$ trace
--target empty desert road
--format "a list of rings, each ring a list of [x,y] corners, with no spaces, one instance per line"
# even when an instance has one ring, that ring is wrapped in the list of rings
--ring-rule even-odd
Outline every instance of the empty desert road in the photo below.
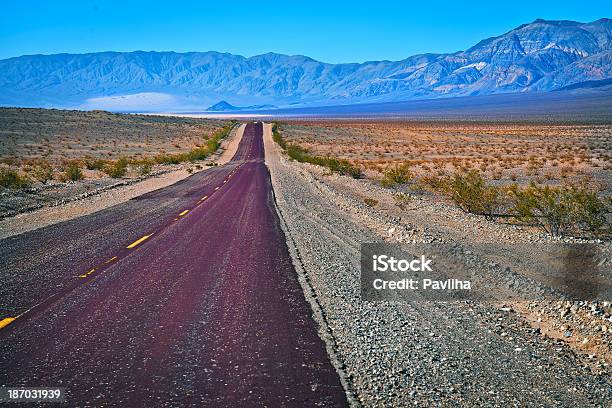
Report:
[[[338,375],[330,362],[293,268],[275,207],[268,170],[265,165],[261,123],[248,124],[234,159],[228,164],[200,172],[180,182],[94,214],[15,236],[0,241],[0,321],[22,315],[0,330],[0,386],[66,387],[69,406],[347,406],[346,396]]]

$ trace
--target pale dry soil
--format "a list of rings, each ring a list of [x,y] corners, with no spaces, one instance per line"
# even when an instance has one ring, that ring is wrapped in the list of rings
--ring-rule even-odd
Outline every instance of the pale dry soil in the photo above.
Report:
[[[164,153],[170,154],[181,153],[201,144],[204,137],[221,128],[224,123],[218,120],[191,118],[167,117],[153,115],[119,114],[102,111],[80,111],[43,109],[0,108],[0,163],[18,166],[33,161],[44,159],[52,165],[60,165],[67,160],[81,160],[85,158],[113,160],[123,157],[134,159],[141,159]]]
[[[0,219],[0,239],[2,239],[57,223],[93,213],[124,202],[146,193],[171,185],[191,175],[186,169],[191,168],[193,172],[204,171],[210,167],[204,166],[199,170],[191,164],[179,164],[181,165],[169,166],[172,170],[145,178],[132,184],[120,184],[116,187],[104,190],[98,193],[81,198],[77,197],[69,202],[58,205],[48,205],[34,211],[22,213],[12,217]],[[222,141],[219,151],[205,161],[210,164],[215,163],[222,165],[228,162],[234,155],[241,140],[245,125],[243,124],[233,130],[229,136]]]
[[[538,300],[544,295],[556,294],[531,266],[544,259],[529,247],[556,242],[544,234],[514,226],[496,223],[463,213],[452,206],[425,196],[413,196],[407,209],[399,210],[391,193],[370,180],[358,180],[329,174],[325,169],[288,160],[271,138],[270,125],[265,127],[266,162],[270,170],[279,213],[282,219],[294,262],[330,353],[354,406],[611,406],[612,388],[609,365],[612,313],[609,303],[598,302],[575,304]],[[360,243],[383,242],[420,246],[436,245],[453,248],[447,256],[473,270],[476,281],[488,281],[498,286],[491,301],[435,302],[429,301],[368,303],[360,298]],[[606,253],[610,253],[610,243],[593,243]],[[373,208],[364,203],[365,198],[375,198],[379,203]],[[547,325],[539,329],[533,322]]]
[[[300,144],[316,155],[325,156],[329,155],[348,160],[364,169],[366,176],[376,179],[382,177],[381,172],[397,164],[409,164],[411,172],[417,177],[447,174],[472,168],[481,171],[485,177],[496,183],[505,184],[510,183],[527,184],[532,181],[548,184],[557,184],[589,179],[605,190],[612,191],[612,126],[604,124],[524,123],[440,121],[371,121],[354,122],[346,121],[306,122],[293,121],[282,124],[282,133],[288,142]]]

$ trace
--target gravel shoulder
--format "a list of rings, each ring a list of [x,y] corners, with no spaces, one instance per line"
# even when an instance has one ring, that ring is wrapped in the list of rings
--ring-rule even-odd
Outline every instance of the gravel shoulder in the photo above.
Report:
[[[408,214],[396,214],[391,193],[366,181],[326,174],[321,168],[286,160],[271,138],[271,125],[265,125],[264,132],[267,164],[270,170],[278,211],[285,224],[287,238],[296,268],[303,271],[303,282],[324,340],[355,406],[509,406],[609,406],[612,402],[612,388],[608,363],[598,357],[583,357],[565,340],[547,334],[530,323],[519,306],[472,302],[383,302],[377,303],[363,302],[360,297],[360,244],[364,242],[426,243],[437,242],[457,242],[477,265],[484,265],[491,275],[526,290],[520,270],[532,260],[520,258],[521,250],[515,243],[549,242],[548,238],[535,232],[489,222],[460,213],[444,204],[415,197]],[[610,312],[597,303],[598,314],[589,316],[604,321]],[[513,267],[506,270],[503,259],[499,259],[500,249],[506,250]],[[609,348],[609,333],[600,332],[599,340],[605,350]],[[552,309],[554,305],[531,303],[542,318],[546,315],[540,308]],[[365,197],[377,198],[379,204],[375,209],[364,204]],[[579,315],[593,305],[578,305],[574,315]]]
[[[191,164],[182,164],[170,167],[171,169],[157,173],[145,178],[122,180],[98,189],[72,197],[68,197],[56,203],[50,203],[36,210],[21,213],[11,217],[0,219],[0,239],[2,239],[47,226],[97,212],[104,209],[127,201],[146,193],[166,187],[182,180],[199,171],[205,171],[210,167],[204,167],[200,170],[195,170],[190,173],[188,168],[193,170]],[[236,152],[244,131],[245,123],[235,128],[227,138],[222,141],[219,151],[206,161],[220,165],[228,163]]]

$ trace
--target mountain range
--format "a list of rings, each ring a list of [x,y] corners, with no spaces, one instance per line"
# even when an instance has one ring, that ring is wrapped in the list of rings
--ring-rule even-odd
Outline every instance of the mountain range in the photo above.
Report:
[[[219,112],[242,111],[246,111],[265,110],[263,109],[269,110],[278,108],[274,105],[262,105],[240,106],[236,106],[232,105],[224,100],[213,105],[206,109],[207,112]]]
[[[105,52],[82,54],[30,55],[0,60],[0,106],[50,107],[136,111],[168,111],[205,110],[207,106],[222,100],[230,101],[232,105],[275,105],[285,107],[397,101],[446,97],[523,92],[543,92],[587,86],[612,78],[612,20],[604,18],[589,23],[539,20],[518,27],[502,35],[482,40],[467,50],[446,54],[420,54],[398,61],[376,61],[361,63],[328,64],[305,56],[290,56],[272,53],[249,57],[217,52]]]

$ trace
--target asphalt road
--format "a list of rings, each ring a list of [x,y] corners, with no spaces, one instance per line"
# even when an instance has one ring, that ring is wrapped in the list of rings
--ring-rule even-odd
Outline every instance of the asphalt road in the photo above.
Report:
[[[196,174],[180,182],[94,214],[26,233],[0,241],[0,320],[6,326],[0,330],[0,386],[67,387],[69,406],[346,406],[346,397],[338,376],[330,362],[297,279],[274,206],[274,200],[268,170],[265,165],[261,123],[247,125],[238,151],[231,163]]]

